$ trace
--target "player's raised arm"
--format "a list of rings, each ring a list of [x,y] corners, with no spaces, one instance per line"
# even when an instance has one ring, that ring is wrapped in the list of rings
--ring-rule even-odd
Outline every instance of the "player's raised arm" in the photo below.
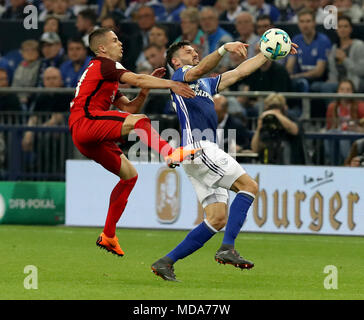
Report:
[[[183,52],[180,52],[180,55],[186,54],[187,55],[192,55],[193,63],[194,67],[190,68],[185,74],[184,79],[187,82],[191,82],[196,80],[202,77],[214,69],[218,64],[224,55],[228,52],[233,52],[238,54],[245,58],[247,55],[247,49],[248,45],[241,42],[229,42],[220,47],[219,49],[213,52],[204,58],[199,62],[197,52],[189,45],[185,45],[182,49]]]
[[[220,83],[217,91],[221,91],[225,89],[235,83],[239,80],[249,75],[261,67],[264,63],[269,60],[260,52],[255,56],[243,62],[236,68],[230,71],[228,71],[222,74]],[[296,48],[298,47],[296,44],[292,43],[292,47],[290,53],[293,54],[297,54]]]
[[[120,75],[120,82],[128,83],[130,85],[146,89],[169,89],[177,94],[186,98],[192,98],[196,95],[191,88],[186,84],[170,80],[160,79],[150,75],[140,74],[136,74],[131,72],[127,72]]]
[[[147,97],[149,93],[149,89],[141,89],[139,93],[133,100],[129,100],[126,96],[122,95],[117,99],[116,98],[115,102],[112,104],[121,110],[124,111],[134,114],[139,113],[144,104]],[[155,77],[161,78],[165,75],[166,69],[164,68],[157,68],[150,74]]]

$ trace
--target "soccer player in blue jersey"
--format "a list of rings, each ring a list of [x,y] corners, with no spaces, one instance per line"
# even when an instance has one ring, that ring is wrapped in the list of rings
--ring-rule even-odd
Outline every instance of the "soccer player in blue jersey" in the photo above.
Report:
[[[253,263],[243,258],[235,249],[235,240],[245,220],[247,212],[255,198],[258,188],[257,184],[245,171],[237,161],[218,147],[216,139],[216,132],[218,123],[212,96],[260,68],[267,60],[261,53],[243,62],[239,66],[216,77],[204,78],[201,77],[215,68],[223,56],[235,43],[227,43],[200,61],[197,52],[191,47],[189,42],[183,41],[171,45],[167,52],[167,61],[175,70],[172,80],[188,83],[195,93],[195,98],[186,99],[172,92],[172,103],[178,116],[182,131],[182,145],[186,148],[202,148],[202,156],[187,164],[183,164],[184,169],[189,178],[206,213],[206,219],[199,225],[193,229],[179,245],[165,256],[153,263],[152,271],[165,280],[176,281],[173,264],[177,261],[184,258],[200,248],[214,235],[226,225],[225,232],[221,247],[216,252],[215,259],[218,263],[230,264],[242,269],[249,269],[253,267]],[[228,189],[237,193],[230,207],[228,216]],[[297,54],[296,45],[292,44],[291,54]],[[241,55],[246,56],[246,50],[240,48]]]

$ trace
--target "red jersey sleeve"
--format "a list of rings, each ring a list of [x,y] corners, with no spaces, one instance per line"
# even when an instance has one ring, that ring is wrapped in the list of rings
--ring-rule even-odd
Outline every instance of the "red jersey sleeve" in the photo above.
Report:
[[[101,75],[104,80],[111,81],[116,81],[120,82],[120,78],[122,74],[126,72],[130,72],[130,71],[126,69],[118,62],[116,62],[110,59],[102,59],[101,62],[100,69]]]

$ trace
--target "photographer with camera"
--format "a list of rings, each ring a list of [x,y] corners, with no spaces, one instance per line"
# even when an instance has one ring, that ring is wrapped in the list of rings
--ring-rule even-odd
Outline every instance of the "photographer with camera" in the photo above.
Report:
[[[304,164],[304,155],[302,134],[300,128],[297,123],[286,114],[287,106],[285,98],[280,94],[272,93],[264,101],[264,111],[258,119],[257,128],[252,139],[251,148],[254,152],[258,153],[262,162],[266,164]]]

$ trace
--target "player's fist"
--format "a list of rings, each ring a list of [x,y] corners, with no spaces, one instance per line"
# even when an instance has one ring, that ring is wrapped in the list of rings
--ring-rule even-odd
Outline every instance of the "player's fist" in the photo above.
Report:
[[[235,42],[230,42],[225,44],[224,47],[225,50],[232,53],[232,52],[237,54],[244,58],[248,57],[247,56],[247,47],[250,45],[237,41]]]
[[[186,98],[191,98],[195,97],[195,94],[193,90],[186,84],[181,82],[171,81],[171,85],[170,89],[176,94]]]

